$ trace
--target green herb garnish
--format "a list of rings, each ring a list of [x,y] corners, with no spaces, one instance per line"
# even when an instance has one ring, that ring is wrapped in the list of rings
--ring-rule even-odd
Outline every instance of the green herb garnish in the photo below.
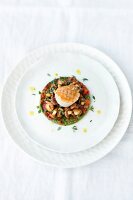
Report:
[[[44,112],[43,111],[43,110],[40,104],[38,107],[37,105],[38,113]]]
[[[35,95],[37,94],[33,94],[31,95]]]
[[[72,117],[69,119],[69,123],[67,124],[74,124],[75,122],[75,121]]]
[[[62,129],[62,127],[58,127],[57,130],[58,131]]]
[[[92,122],[92,120],[89,121]]]
[[[91,110],[93,113],[94,111],[94,107],[92,106],[88,109]]]
[[[67,120],[65,116],[64,117],[63,115],[62,120],[65,126],[69,124],[68,123]]]
[[[51,120],[56,123],[59,121],[56,119]]]
[[[68,78],[66,77],[60,77],[59,79],[63,81],[64,81]]]
[[[54,87],[51,88],[47,91],[51,94],[53,94],[53,93],[55,89]]]
[[[48,73],[47,74],[48,76],[52,76]]]
[[[92,97],[95,101],[95,96],[93,96]]]
[[[72,127],[73,131],[74,132],[79,129],[76,127],[78,126],[74,126]]]
[[[83,118],[83,114],[82,116],[78,116],[78,120],[81,120]]]
[[[38,93],[41,94],[40,90]]]
[[[83,81],[88,81],[88,79],[87,78],[83,78]]]
[[[86,99],[90,99],[90,95],[86,95],[85,97]]]
[[[57,79],[55,79],[51,81],[52,84],[56,84],[57,83]]]

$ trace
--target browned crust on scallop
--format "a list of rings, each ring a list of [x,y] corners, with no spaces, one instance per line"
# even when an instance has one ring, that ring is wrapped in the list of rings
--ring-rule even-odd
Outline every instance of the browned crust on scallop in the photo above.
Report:
[[[79,90],[79,86],[78,88],[75,84],[71,83],[70,85],[60,87],[59,86],[55,92],[60,98],[63,102],[67,102],[68,103],[73,101],[73,102],[78,99],[80,95]]]

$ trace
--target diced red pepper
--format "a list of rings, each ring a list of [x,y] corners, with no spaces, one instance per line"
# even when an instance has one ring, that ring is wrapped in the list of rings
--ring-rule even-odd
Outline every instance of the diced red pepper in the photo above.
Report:
[[[90,101],[91,100],[87,99],[86,98],[85,105],[89,106],[90,105]]]
[[[44,99],[45,98],[45,94],[43,92],[41,95],[41,99]]]
[[[53,117],[51,113],[47,112],[46,116],[47,114],[47,116],[50,120],[54,118]]]
[[[88,95],[89,93],[89,91],[84,85],[83,89],[83,93],[84,95]]]

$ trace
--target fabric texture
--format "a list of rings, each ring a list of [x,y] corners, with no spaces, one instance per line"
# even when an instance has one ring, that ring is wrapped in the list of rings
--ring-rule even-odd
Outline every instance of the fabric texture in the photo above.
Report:
[[[125,74],[133,90],[133,61],[132,57],[133,47],[133,11],[129,3],[126,9],[122,6],[123,9],[114,8],[106,6],[102,6],[94,8],[60,7],[54,7],[56,3],[51,1],[51,5],[45,0],[47,7],[41,6],[41,2],[36,8],[36,1],[33,1],[34,6],[30,3],[22,6],[16,5],[14,0],[9,7],[7,1],[1,1],[0,12],[0,85],[2,86],[8,75],[17,63],[29,52],[34,49],[47,44],[61,42],[78,42],[96,47],[109,55],[113,60],[117,62]],[[18,148],[11,139],[7,133],[1,117],[0,122],[0,200],[58,200],[133,200],[133,192],[132,188],[133,182],[133,123],[132,119],[128,129],[124,137],[117,147],[104,158],[88,166],[72,169],[60,169],[46,166],[35,161]],[[61,1],[57,3],[61,6]],[[121,1],[123,6],[125,1]],[[70,5],[73,3],[70,0]]]

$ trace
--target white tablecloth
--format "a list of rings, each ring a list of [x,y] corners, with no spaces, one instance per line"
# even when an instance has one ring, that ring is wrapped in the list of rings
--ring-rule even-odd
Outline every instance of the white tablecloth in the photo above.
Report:
[[[46,44],[58,42],[81,42],[98,48],[111,56],[120,66],[127,77],[132,89],[133,87],[133,5],[132,1],[121,1],[121,9],[119,9],[118,2],[114,0],[114,5],[110,2],[97,0],[95,6],[94,1],[90,1],[90,8],[87,0],[83,0],[83,8],[80,7],[82,1],[78,0],[72,1],[51,0],[39,1],[33,1],[33,7],[31,0],[17,1],[13,0],[9,2],[2,0],[0,5],[0,85],[2,86],[7,76],[20,59],[24,57],[29,51]],[[130,124],[130,127],[122,140],[114,150],[104,158],[89,166],[72,169],[59,169],[52,167],[48,167],[35,161],[18,148],[10,138],[4,128],[2,120],[0,118],[0,200],[89,200],[133,200],[133,120]],[[55,7],[57,2],[59,6]],[[99,2],[102,2],[102,7]]]

